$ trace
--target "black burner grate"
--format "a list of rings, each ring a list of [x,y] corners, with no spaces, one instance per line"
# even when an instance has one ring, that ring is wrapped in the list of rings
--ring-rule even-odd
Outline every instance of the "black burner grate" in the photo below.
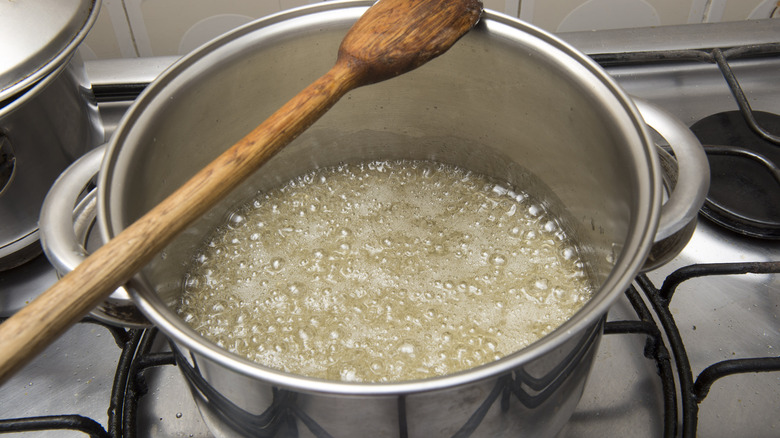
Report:
[[[604,329],[605,335],[647,334],[644,356],[655,362],[663,391],[664,437],[696,437],[699,404],[704,400],[712,383],[718,379],[735,374],[780,371],[780,357],[769,357],[727,360],[714,363],[707,367],[694,379],[684,344],[669,306],[676,289],[683,282],[706,276],[752,274],[780,274],[780,261],[771,262],[692,265],[679,269],[668,276],[660,287],[655,286],[645,274],[638,275],[636,285],[624,292],[639,319],[607,322]],[[174,365],[174,354],[169,352],[153,352],[152,348],[158,335],[157,329],[127,330],[105,326],[113,335],[121,351],[117,365],[108,413],[108,431],[96,421],[79,415],[66,415],[0,420],[0,433],[52,430],[76,430],[94,438],[111,437],[135,437],[137,433],[137,408],[148,390],[143,373],[151,367]],[[83,323],[103,324],[87,318]]]
[[[669,306],[675,290],[681,283],[698,277],[747,274],[780,274],[780,260],[770,262],[705,264],[687,266],[672,273],[664,281],[660,289],[655,286],[645,274],[639,275],[636,280],[651,306],[673,354],[673,361],[680,387],[676,392],[675,401],[669,400],[669,386],[674,387],[676,381],[666,368],[667,360],[665,351],[658,351],[652,356],[658,364],[664,390],[665,410],[665,425],[664,436],[696,437],[698,417],[698,406],[707,395],[714,381],[732,374],[780,371],[780,357],[768,357],[727,360],[711,364],[701,372],[694,382],[690,364],[684,344]],[[717,65],[738,105],[740,113],[750,130],[762,140],[775,146],[780,145],[780,136],[769,131],[757,121],[756,113],[752,108],[729,63],[730,60],[780,55],[780,42],[723,49],[655,51],[597,55],[591,56],[603,66],[642,64],[691,61],[713,63]],[[754,162],[763,165],[778,184],[778,164],[762,156],[756,157],[751,151],[731,146],[726,150],[722,147],[714,147],[704,152],[715,154],[749,155]],[[774,237],[763,230],[744,230],[731,222],[727,228],[748,235],[758,237]],[[647,320],[646,312],[634,296],[632,304],[643,322]],[[681,406],[680,425],[678,430],[678,415],[676,403],[679,398]],[[648,333],[649,342],[658,342],[655,334]],[[749,221],[752,226],[756,221]],[[630,289],[627,294],[634,294]]]
[[[79,415],[56,415],[0,420],[0,434],[9,433],[66,430],[82,432],[91,438],[136,437],[136,413],[139,401],[148,391],[144,377],[144,371],[151,367],[167,365],[174,365],[173,352],[155,353],[151,351],[153,343],[158,333],[155,328],[127,330],[109,325],[88,317],[81,321],[82,324],[97,324],[107,329],[112,335],[117,345],[121,350],[117,363],[108,410],[108,431],[98,421]]]
[[[780,53],[780,42],[723,49],[658,51],[592,55],[593,59],[605,66],[692,61],[710,63],[717,65],[738,105],[739,112],[715,114],[698,122],[691,128],[704,145],[712,170],[712,182],[705,206],[702,211],[705,217],[730,230],[748,236],[771,239],[780,239],[780,214],[777,207],[780,190],[780,147],[780,135],[775,132],[780,124],[780,115],[754,111],[730,64],[730,60],[776,56]]]
[[[698,416],[698,405],[705,398],[712,383],[720,378],[739,373],[753,373],[771,371],[780,371],[780,357],[773,357],[727,360],[711,364],[694,381],[691,367],[683,341],[669,306],[675,290],[681,283],[698,277],[749,274],[780,274],[780,260],[771,262],[703,264],[686,266],[674,272],[667,277],[659,290],[645,274],[639,275],[636,280],[650,303],[669,344],[669,348],[672,352],[680,389],[676,391],[681,403],[682,412],[681,421],[681,436],[687,438],[696,436]],[[669,374],[661,373],[665,388],[675,383]],[[667,437],[677,436],[670,433],[669,417],[666,417]],[[675,407],[675,423],[677,415]]]

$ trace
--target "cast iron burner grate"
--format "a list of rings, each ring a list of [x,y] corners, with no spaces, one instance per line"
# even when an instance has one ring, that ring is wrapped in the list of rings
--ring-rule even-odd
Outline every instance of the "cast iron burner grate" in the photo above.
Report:
[[[717,48],[706,50],[677,50],[594,55],[593,59],[604,66],[689,61],[713,63],[717,65],[738,105],[739,111],[714,114],[694,124],[691,129],[705,146],[712,172],[711,187],[702,213],[705,217],[730,230],[747,236],[771,239],[780,239],[780,133],[780,115],[756,111],[752,109],[748,99],[730,65],[729,60],[752,57],[757,58],[780,54],[780,42],[723,49]]]
[[[663,393],[663,435],[668,438],[679,436],[691,438],[696,436],[699,404],[707,397],[710,387],[716,380],[735,374],[780,371],[780,357],[761,357],[724,360],[709,365],[694,380],[687,352],[669,306],[674,293],[680,284],[698,277],[749,274],[780,274],[780,260],[771,262],[692,265],[679,269],[668,276],[659,289],[644,273],[636,278],[636,284],[624,292],[638,318],[634,320],[607,321],[604,331],[607,336],[641,334],[647,335],[643,354],[647,359],[655,362]],[[107,430],[96,420],[77,415],[59,415],[0,420],[0,433],[29,432],[52,430],[75,430],[93,438],[137,437],[137,410],[148,390],[144,374],[149,368],[174,365],[174,354],[170,352],[154,352],[152,348],[158,336],[156,328],[129,330],[108,326],[88,318],[81,323],[101,324],[110,331],[121,351],[117,364],[108,413]],[[324,431],[322,437],[331,436]]]
[[[96,420],[79,415],[54,415],[0,420],[0,434],[8,433],[68,430],[77,431],[94,438],[129,437],[137,437],[137,410],[139,402],[149,389],[144,378],[144,372],[149,368],[167,365],[175,365],[172,352],[153,352],[152,347],[158,335],[157,329],[125,329],[112,326],[90,318],[85,318],[80,324],[98,324],[110,332],[120,350],[120,354],[117,362],[108,409],[108,431]]]

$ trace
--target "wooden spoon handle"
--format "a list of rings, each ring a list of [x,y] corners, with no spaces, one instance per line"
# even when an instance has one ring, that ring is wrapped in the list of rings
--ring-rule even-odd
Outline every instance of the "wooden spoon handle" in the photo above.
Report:
[[[242,139],[218,157],[162,202],[95,252],[77,267],[32,302],[19,311],[0,326],[0,383],[30,360],[144,266],[179,233],[251,174],[283,147],[294,139],[318,119],[347,92],[359,85],[360,72],[355,70],[345,62],[338,62],[331,70],[298,94]]]

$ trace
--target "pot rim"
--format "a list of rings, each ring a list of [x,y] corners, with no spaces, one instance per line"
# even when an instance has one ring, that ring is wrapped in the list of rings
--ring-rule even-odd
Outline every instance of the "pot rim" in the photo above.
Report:
[[[85,15],[77,12],[70,18],[74,21],[60,23],[64,28],[55,30],[63,33],[52,36],[53,40],[37,49],[38,55],[45,60],[38,64],[25,65],[25,64],[16,65],[12,71],[2,73],[15,73],[20,77],[12,82],[0,82],[0,110],[2,114],[12,111],[8,107],[16,107],[32,98],[49,83],[58,76],[88,34],[96,21],[101,8],[102,0],[88,0],[84,0],[76,7],[81,7],[86,1],[90,3]],[[70,34],[65,32],[69,26],[78,28],[77,32]],[[66,40],[59,43],[57,38]],[[80,26],[77,22],[84,19]]]
[[[661,190],[659,163],[643,120],[632,100],[600,66],[570,45],[541,29],[506,15],[486,10],[478,26],[510,27],[512,32],[522,32],[566,56],[582,67],[613,94],[614,99],[631,120],[640,138],[649,181],[645,200],[640,202],[621,253],[616,255],[613,269],[588,303],[566,322],[536,342],[501,359],[473,368],[452,374],[420,380],[380,383],[343,382],[295,375],[261,365],[224,350],[207,340],[183,322],[159,297],[139,274],[129,281],[131,297],[149,320],[177,344],[173,348],[183,346],[197,354],[243,375],[302,392],[358,396],[397,395],[433,391],[464,385],[502,375],[555,349],[572,336],[598,324],[618,295],[626,289],[639,271],[652,244],[660,216]],[[101,234],[106,241],[116,234],[112,228],[107,196],[110,179],[107,169],[114,166],[122,146],[122,139],[142,111],[147,101],[159,98],[168,83],[197,62],[229,42],[262,28],[310,14],[336,11],[356,19],[374,2],[346,0],[320,3],[286,11],[263,18],[238,28],[215,39],[182,58],[157,78],[138,98],[125,116],[112,139],[100,172],[98,210]]]

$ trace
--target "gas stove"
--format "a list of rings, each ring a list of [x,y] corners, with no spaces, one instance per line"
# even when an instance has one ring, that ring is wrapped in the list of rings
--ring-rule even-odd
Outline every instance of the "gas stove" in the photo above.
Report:
[[[775,214],[780,190],[778,146],[768,146],[780,132],[780,20],[761,21],[570,33],[558,36],[599,61],[629,94],[656,103],[693,128],[710,153],[714,188],[718,188],[701,213],[693,237],[681,254],[663,267],[641,275],[611,309],[598,356],[577,410],[560,437],[635,436],[767,437],[780,435],[780,274],[780,241],[775,234],[779,217]],[[210,437],[162,335],[152,329],[138,330],[110,327],[87,317],[0,388],[0,432],[31,431],[29,436],[77,436]],[[92,61],[87,66],[108,136],[138,93],[176,58],[154,58]],[[0,316],[7,317],[56,281],[56,274],[43,256],[18,268],[0,273]],[[752,116],[766,133],[758,134],[747,125]],[[733,192],[759,193],[758,198],[747,201],[743,195],[728,197]],[[733,170],[745,167],[750,178],[735,176]],[[730,134],[735,131],[747,131],[746,138]]]

